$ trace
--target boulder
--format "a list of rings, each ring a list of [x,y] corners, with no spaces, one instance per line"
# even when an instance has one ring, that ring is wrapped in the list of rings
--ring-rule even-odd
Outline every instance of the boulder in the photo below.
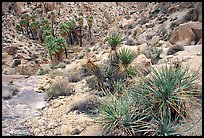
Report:
[[[151,59],[148,59],[144,54],[140,54],[140,55],[136,57],[131,65],[143,74],[147,75],[149,72],[151,68],[150,69],[151,64],[152,66]]]
[[[202,38],[202,23],[198,22],[189,22],[182,25],[187,25],[191,28],[198,40],[201,38]]]
[[[3,49],[10,55],[15,55],[17,52],[17,47],[15,46],[8,46]]]
[[[155,45],[158,41],[159,43],[160,37],[158,36],[153,36],[151,41],[151,45]]]
[[[14,7],[16,14],[20,15],[21,14],[24,12],[24,7],[23,9],[24,5],[24,2],[15,2],[14,5]]]
[[[45,2],[45,3],[44,7],[46,12],[53,11],[56,9],[55,4],[55,2]]]
[[[194,9],[193,10],[193,21],[197,21],[202,22],[202,2],[197,2]]]
[[[179,24],[178,30],[173,31],[173,32],[170,38],[169,42],[172,44],[176,44],[185,45],[183,46],[187,45],[191,45],[193,41],[194,43],[195,41],[195,39],[196,37],[193,31],[190,26],[185,24],[181,24],[180,26]]]
[[[144,43],[142,44],[137,46],[137,51],[141,51],[139,52],[146,50],[148,46],[146,43]]]

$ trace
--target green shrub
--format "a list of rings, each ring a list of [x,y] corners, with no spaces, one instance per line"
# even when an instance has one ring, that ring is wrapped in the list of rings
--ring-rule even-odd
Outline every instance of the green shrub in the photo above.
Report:
[[[98,89],[98,85],[97,78],[94,76],[91,77],[87,79],[86,80],[86,84],[87,84],[89,88],[94,89]]]
[[[49,70],[50,69],[41,69],[43,68],[39,69],[38,73],[36,74],[39,75],[43,75],[48,74]]]
[[[58,68],[65,68],[66,66],[66,64],[65,63],[61,63],[57,66],[55,67]]]
[[[49,73],[48,77],[51,78],[55,78],[57,76],[64,76],[64,73],[61,71],[57,70],[53,70]]]
[[[102,99],[98,108],[99,112],[99,118],[95,120],[95,121],[103,126],[103,130],[105,135],[124,136],[129,136],[142,135],[140,134],[146,135],[148,133],[148,129],[150,129],[150,123],[149,125],[147,121],[150,116],[151,115],[147,108],[144,108],[143,102],[139,101],[141,100],[136,100],[127,95],[124,94],[123,96],[119,97],[113,95],[109,93]]]
[[[122,44],[122,43],[124,40],[121,35],[118,34],[114,32],[108,37],[108,42],[111,47],[112,50],[116,50],[116,47],[121,44]]]
[[[177,25],[178,27],[178,22],[177,21],[173,21],[172,23],[171,21],[170,28],[172,31]]]
[[[48,98],[57,98],[59,96],[69,96],[75,93],[74,89],[73,88],[73,87],[68,80],[64,79],[63,80],[57,81],[53,83],[50,87],[50,89],[49,87],[46,91],[46,95],[47,93]]]
[[[170,47],[167,52],[167,55],[172,55],[178,52],[179,51],[184,51],[184,46],[180,45],[175,45],[171,47]]]
[[[171,114],[173,119],[179,117],[183,119],[187,119],[185,118],[189,115],[188,113],[189,107],[188,107],[190,100],[189,98],[195,95],[195,89],[193,89],[194,83],[195,85],[195,80],[197,80],[197,72],[193,72],[189,70],[189,66],[188,66],[181,68],[174,68],[171,66],[169,67],[165,66],[160,70],[156,68],[152,68],[152,74],[149,78],[144,78],[144,83],[143,81],[140,85],[140,91],[142,91],[145,98],[152,107],[157,117],[163,118],[170,114]]]

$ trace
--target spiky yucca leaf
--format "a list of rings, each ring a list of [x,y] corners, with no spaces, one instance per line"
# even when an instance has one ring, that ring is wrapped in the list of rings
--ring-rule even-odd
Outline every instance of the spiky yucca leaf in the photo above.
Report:
[[[106,98],[103,99],[99,107],[100,117],[95,121],[98,123],[102,125],[104,130],[105,134],[110,135],[127,135],[131,136],[147,131],[150,126],[149,122],[144,121],[149,118],[150,114],[148,110],[148,108],[143,108],[143,105],[141,101],[137,100],[132,100],[131,98],[127,98],[128,96],[129,95],[125,95],[121,97],[117,97],[109,93]]]
[[[135,58],[135,56],[134,52],[127,48],[121,48],[118,53],[118,56],[120,63],[124,65],[124,66],[127,65],[131,64]]]
[[[149,103],[151,103],[156,114],[162,118],[167,115],[167,112],[169,108],[171,112],[171,114],[173,114],[172,118],[176,118],[178,116],[182,117],[184,120],[188,114],[189,116],[188,111],[189,107],[188,106],[190,101],[188,97],[195,96],[195,95],[192,88],[195,83],[195,81],[197,78],[197,72],[190,72],[189,67],[190,66],[187,66],[183,68],[174,68],[171,66],[169,67],[165,66],[160,70],[156,68],[152,68],[152,76],[145,78],[145,79],[143,83],[141,83],[140,88]]]
[[[121,43],[125,40],[122,38],[123,37],[118,34],[114,32],[114,33],[111,34],[108,38],[108,42],[111,47],[111,50],[116,50],[116,47],[121,44],[123,44]]]

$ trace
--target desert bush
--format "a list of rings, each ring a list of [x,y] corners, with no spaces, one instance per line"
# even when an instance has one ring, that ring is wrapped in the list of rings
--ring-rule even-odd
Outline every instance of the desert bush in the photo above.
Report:
[[[178,22],[177,21],[173,21],[172,23],[171,21],[170,28],[172,31],[177,25],[178,27]]]
[[[73,87],[68,80],[64,79],[63,80],[57,81],[52,84],[51,84],[50,88],[49,88],[45,90],[48,97],[49,98],[57,98],[59,96],[69,96],[75,93],[74,89],[73,88]]]
[[[64,76],[64,73],[62,71],[56,70],[52,70],[48,75],[49,78],[55,78],[57,76]]]
[[[94,89],[98,89],[99,88],[97,80],[98,79],[94,76],[90,77],[86,79],[86,84],[87,84],[89,88]]]
[[[142,52],[146,57],[151,59],[153,65],[158,63],[158,61],[160,58],[160,54],[161,54],[163,49],[157,47],[151,46],[152,47],[148,47],[145,51],[142,51]]]
[[[182,118],[183,119],[187,119],[185,118],[190,115],[188,113],[189,107],[190,97],[194,96],[195,94],[194,89],[192,89],[194,84],[195,84],[195,80],[197,80],[197,72],[193,72],[189,70],[189,66],[188,66],[181,68],[173,68],[172,66],[168,67],[166,66],[159,70],[156,68],[152,68],[152,75],[149,77],[144,79],[144,80],[145,81],[140,84],[140,90],[152,107],[153,111],[154,111],[156,116],[160,118],[163,118],[171,114],[171,118],[174,119],[178,117]]]
[[[48,74],[49,70],[50,69],[44,69],[40,68],[37,73],[37,75],[43,75]]]
[[[55,67],[58,68],[65,68],[66,66],[66,64],[64,63],[60,63],[60,64]]]
[[[170,47],[167,52],[167,55],[172,55],[178,52],[179,51],[184,51],[184,46],[180,45],[175,45],[171,47]]]
[[[150,116],[151,114],[148,109],[149,108],[144,108],[143,102],[137,99],[134,99],[129,96],[125,94],[124,95],[119,97],[115,96],[110,93],[108,93],[105,98],[100,101],[100,104],[98,108],[99,112],[99,118],[95,120],[95,121],[103,126],[104,135],[125,136],[129,136],[142,135],[140,134],[146,135],[150,126],[148,122],[146,122]]]

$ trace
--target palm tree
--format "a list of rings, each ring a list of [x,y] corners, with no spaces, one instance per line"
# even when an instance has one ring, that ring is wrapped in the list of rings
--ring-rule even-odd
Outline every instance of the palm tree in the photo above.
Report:
[[[78,14],[80,15],[78,19],[79,32],[80,42],[80,47],[82,47],[82,33],[83,19],[83,14],[82,13]]]
[[[88,19],[89,32],[89,37],[91,40],[91,32],[93,20],[93,16],[89,16]]]
[[[49,16],[47,17],[51,19],[52,28],[53,30],[52,31],[53,37],[54,35],[54,23],[56,15],[53,11],[51,12],[50,12]]]
[[[30,14],[26,13],[22,15],[22,20],[23,18],[26,22],[27,23],[26,28],[27,33],[28,37],[30,37],[29,34],[29,29],[31,33],[31,31],[29,23],[31,19],[31,18]]]
[[[16,24],[16,27],[17,31],[23,32],[24,35],[23,29],[20,24]]]
[[[37,38],[37,32],[39,28],[40,30],[40,22],[38,21],[34,21],[36,22],[32,22],[31,24],[31,28],[33,35],[35,41]]]
[[[73,20],[69,21],[67,21],[66,24],[68,27],[68,31],[69,29],[68,33],[69,41],[72,46],[76,40],[77,43],[77,38],[76,34],[77,36],[76,29],[76,22]]]
[[[59,26],[60,31],[60,35],[66,40],[66,39],[68,35],[69,30],[67,24],[65,23],[60,23]],[[66,58],[68,58],[67,55],[67,50],[65,46],[65,52]],[[67,42],[67,44],[68,44],[68,43]]]
[[[32,16],[31,14],[31,19],[34,23],[36,21],[37,15],[33,14]]]
[[[61,37],[57,37],[55,40],[55,44],[57,48],[59,51],[57,54],[58,56],[58,60],[59,62],[58,63],[63,61],[63,52],[65,48],[66,44],[65,46],[65,39]]]
[[[19,25],[20,25],[22,29],[25,28],[25,30],[28,26],[28,24],[26,20],[23,19],[19,21]],[[24,31],[23,32],[23,34],[25,34]],[[28,36],[28,31],[27,34]],[[27,31],[28,30],[26,30],[26,31]]]

